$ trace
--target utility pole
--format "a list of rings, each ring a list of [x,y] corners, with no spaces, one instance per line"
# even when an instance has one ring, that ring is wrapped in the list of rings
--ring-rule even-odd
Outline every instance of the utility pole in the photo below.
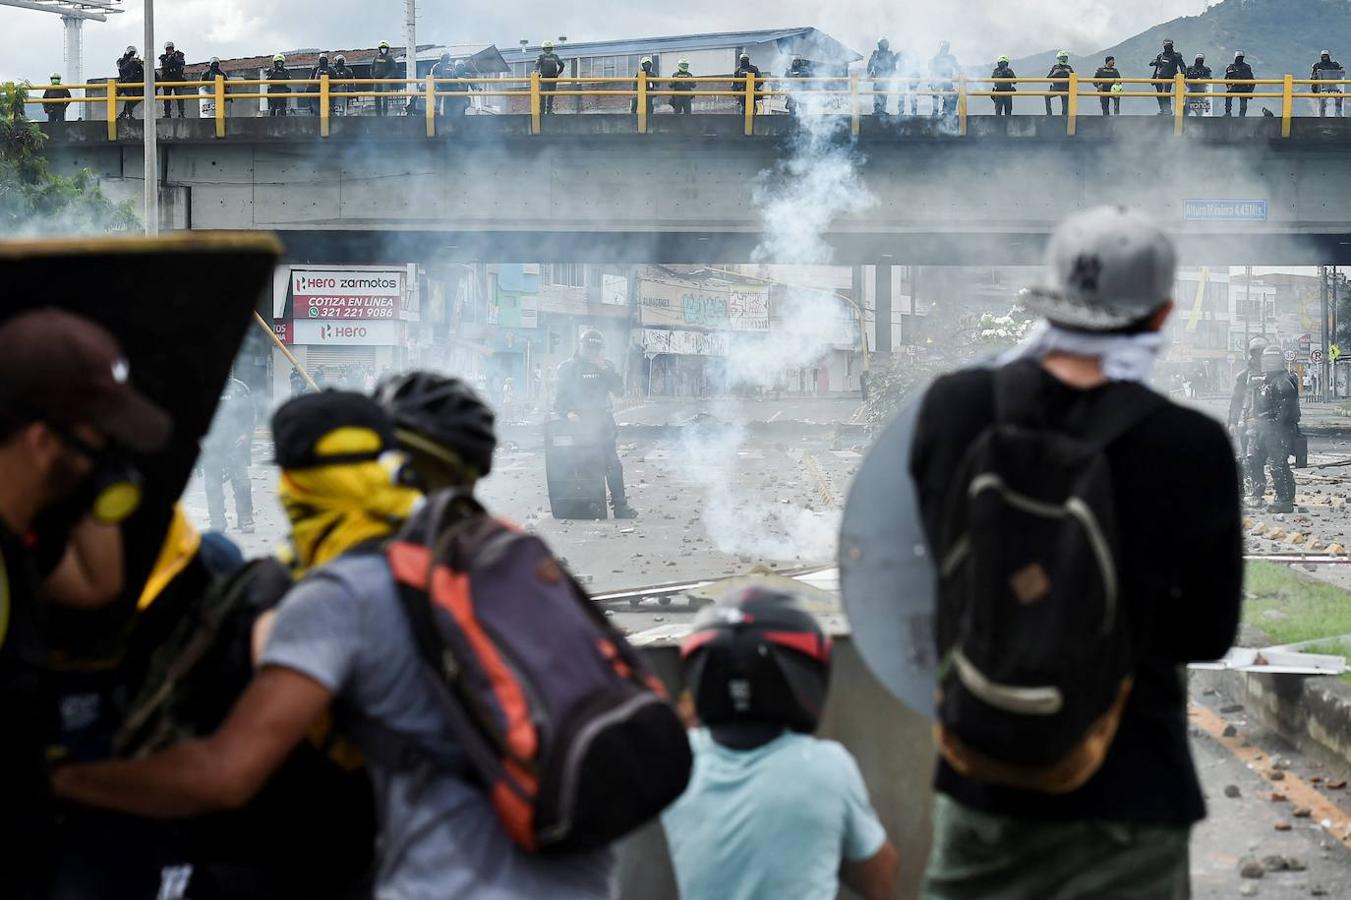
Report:
[[[1338,329],[1339,323],[1339,287],[1338,268],[1333,266],[1330,273],[1331,277],[1330,302],[1331,324],[1331,339],[1335,344],[1339,339]],[[1338,397],[1338,390],[1336,382],[1336,369],[1334,364],[1332,371],[1333,378],[1332,389],[1334,398]]]
[[[416,0],[405,0],[406,12],[406,78],[411,82],[415,82],[418,76],[417,69],[417,45],[416,26],[417,4]],[[416,92],[416,85],[412,84],[406,89],[411,92]],[[409,98],[408,104],[411,111],[413,104],[413,99]]]
[[[1321,317],[1321,334],[1320,338],[1323,349],[1323,360],[1321,364],[1321,382],[1320,399],[1325,403],[1328,399],[1329,364],[1331,343],[1329,339],[1329,304],[1327,274],[1327,267],[1320,265],[1319,270]]]
[[[143,144],[144,166],[144,223],[146,236],[154,237],[159,234],[158,159],[157,152],[157,105],[155,101],[154,35],[153,0],[144,0],[144,108],[143,126],[144,140]]]

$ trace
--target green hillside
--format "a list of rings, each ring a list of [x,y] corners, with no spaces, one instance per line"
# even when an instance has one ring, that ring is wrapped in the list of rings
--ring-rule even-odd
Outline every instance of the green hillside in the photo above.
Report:
[[[1014,61],[1012,65],[1019,76],[1042,75],[1050,69],[1057,49],[1070,49],[1071,64],[1079,74],[1091,74],[1107,55],[1116,55],[1118,67],[1126,77],[1146,77],[1151,74],[1149,63],[1161,49],[1164,38],[1171,38],[1189,65],[1197,53],[1204,53],[1216,77],[1222,77],[1224,67],[1232,61],[1235,50],[1243,48],[1257,78],[1277,78],[1287,73],[1306,78],[1321,49],[1330,49],[1334,57],[1351,70],[1351,3],[1346,0],[1225,0],[1200,15],[1178,18],[1154,27],[1116,45],[1084,54],[1073,48],[1050,48],[1046,52]],[[1262,91],[1275,89],[1261,86]]]

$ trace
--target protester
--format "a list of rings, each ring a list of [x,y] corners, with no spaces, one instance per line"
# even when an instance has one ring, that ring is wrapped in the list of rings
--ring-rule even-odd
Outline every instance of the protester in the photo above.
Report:
[[[936,629],[938,658],[952,660],[940,677],[938,706],[940,759],[935,780],[934,837],[924,896],[932,898],[1140,896],[1187,897],[1189,830],[1206,810],[1188,747],[1185,687],[1178,666],[1223,655],[1236,635],[1243,569],[1237,474],[1223,427],[1200,412],[1175,405],[1144,387],[1162,344],[1161,329],[1171,309],[1176,257],[1169,239],[1145,218],[1120,208],[1102,207],[1072,216],[1054,232],[1047,254],[1047,287],[1024,292],[1022,304],[1046,320],[995,368],[970,369],[941,378],[924,394],[910,462],[933,559],[942,561]]]
[[[105,530],[134,511],[137,496],[122,488],[136,477],[122,452],[158,450],[170,436],[167,416],[129,385],[127,364],[115,339],[98,325],[64,312],[44,310],[22,314],[0,326],[0,469],[5,477],[0,483],[0,715],[6,723],[6,739],[0,742],[0,843],[5,849],[4,881],[20,896],[47,880],[54,821],[48,786],[46,748],[57,740],[46,699],[45,651],[38,629],[41,613],[36,604],[41,582],[68,565],[85,572],[107,569],[80,561],[81,545],[68,539],[73,524],[90,512],[99,514]],[[115,582],[100,592],[105,597],[121,589],[120,568],[114,568]]]
[[[303,739],[310,726],[334,704],[339,727],[366,755],[382,815],[376,896],[407,898],[546,896],[607,898],[611,863],[608,851],[534,857],[519,849],[506,834],[482,788],[466,780],[445,723],[441,696],[424,670],[384,553],[362,552],[362,546],[388,535],[419,503],[420,494],[400,483],[392,423],[377,403],[354,393],[327,392],[305,395],[282,406],[272,420],[277,462],[281,469],[280,498],[290,519],[297,575],[312,574],[285,598],[267,635],[258,673],[217,733],[140,759],[67,767],[55,776],[60,795],[94,806],[156,816],[184,816],[235,806],[249,799]],[[424,744],[429,759],[447,761],[445,766],[390,766],[377,762],[381,734],[399,734]]]
[[[451,488],[472,490],[478,480],[490,474],[496,442],[494,414],[474,390],[461,380],[423,372],[413,372],[384,380],[377,388],[377,399],[391,418],[399,447],[408,455],[417,486],[425,493]]]
[[[825,701],[830,669],[830,640],[797,596],[761,587],[735,590],[700,613],[680,652],[700,726],[689,732],[696,770],[687,790],[662,816],[681,896],[695,898],[834,900],[842,882],[867,900],[888,900],[895,890],[898,856],[870,804],[867,790],[853,757],[841,744],[812,737]]]

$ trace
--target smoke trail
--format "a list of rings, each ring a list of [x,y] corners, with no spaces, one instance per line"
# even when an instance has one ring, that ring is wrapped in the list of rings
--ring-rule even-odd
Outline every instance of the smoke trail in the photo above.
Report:
[[[802,94],[794,98],[799,103],[799,129],[784,158],[774,168],[761,172],[752,197],[765,234],[751,261],[791,265],[828,265],[835,255],[825,236],[837,218],[862,212],[877,202],[858,176],[863,159],[849,133],[847,120],[820,95]],[[833,558],[840,512],[802,507],[784,497],[768,496],[737,478],[736,463],[748,436],[742,427],[734,426],[712,433],[695,433],[686,438],[688,456],[709,461],[692,474],[704,491],[703,523],[719,550],[779,561]],[[767,387],[782,381],[787,371],[817,364],[836,342],[842,343],[840,302],[825,292],[788,286],[776,306],[770,332],[763,340],[736,342],[727,360],[729,383]],[[736,415],[719,403],[714,410],[719,419],[734,421]]]

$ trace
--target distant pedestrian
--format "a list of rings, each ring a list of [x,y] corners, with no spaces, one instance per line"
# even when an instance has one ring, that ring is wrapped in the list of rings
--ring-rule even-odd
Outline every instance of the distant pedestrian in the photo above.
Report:
[[[842,744],[812,737],[826,699],[832,643],[798,595],[757,586],[738,589],[700,612],[682,649],[683,664],[699,725],[688,733],[695,759],[694,776],[684,794],[661,815],[681,897],[694,898],[734,897],[743,900],[835,900],[843,883],[866,900],[888,900],[895,890],[898,856],[876,814],[854,758]]]
[[[50,80],[50,86],[43,92],[43,100],[48,101],[62,99],[68,99],[72,96],[69,90],[62,86],[60,73],[52,73]],[[65,122],[68,104],[56,102],[45,102],[42,107],[49,122]]]
[[[1172,308],[1176,256],[1169,238],[1146,218],[1117,207],[1101,207],[1074,215],[1055,230],[1048,247],[1046,285],[1023,293],[1021,304],[1045,319],[994,368],[973,368],[939,378],[922,398],[910,464],[932,559],[944,561],[937,582],[936,647],[940,668],[933,838],[923,898],[1188,898],[1190,830],[1205,814],[1205,804],[1188,744],[1187,695],[1178,667],[1223,656],[1236,635],[1241,605],[1243,570],[1238,478],[1227,434],[1208,414],[1174,404],[1146,387],[1163,342],[1161,330]]]
[[[184,53],[176,48],[174,42],[166,42],[163,54],[159,57],[162,80],[167,83],[162,92],[166,98],[164,102],[164,117],[172,118],[170,95],[178,96],[189,95],[196,91],[186,85],[186,61]],[[179,118],[185,118],[185,102],[181,99],[176,101]]]
[[[1239,96],[1239,117],[1246,117],[1250,96],[1254,91],[1254,84],[1230,84],[1226,86],[1225,111],[1224,116],[1232,116],[1232,106],[1235,93]],[[1254,80],[1254,74],[1250,65],[1246,61],[1244,51],[1240,50],[1235,53],[1234,60],[1226,69],[1225,74],[1226,80]]]
[[[1098,68],[1094,75],[1096,90],[1102,94],[1119,94],[1121,86],[1119,80],[1122,76],[1116,65],[1115,56],[1107,56],[1102,67]],[[1117,96],[1100,96],[1099,100],[1103,116],[1120,115],[1120,106],[1121,98]]]
[[[1010,81],[997,81],[993,84],[992,91],[996,116],[1011,116],[1013,107],[1013,94],[1017,89],[1016,82]],[[1011,69],[1008,55],[1001,55],[998,59],[995,68],[992,73],[992,79],[1016,79],[1016,73]]]
[[[535,70],[540,76],[540,92],[544,95],[542,114],[554,114],[554,93],[557,87],[557,79],[565,74],[565,63],[554,51],[554,43],[550,40],[545,40],[542,45],[541,52],[535,63]]]
[[[396,60],[387,41],[381,41],[378,46],[377,52],[370,65],[369,73],[370,79],[393,79],[399,76]],[[382,94],[392,92],[399,92],[403,89],[401,85],[387,83],[374,85],[376,114],[383,117],[387,115],[387,105],[388,99]]]

